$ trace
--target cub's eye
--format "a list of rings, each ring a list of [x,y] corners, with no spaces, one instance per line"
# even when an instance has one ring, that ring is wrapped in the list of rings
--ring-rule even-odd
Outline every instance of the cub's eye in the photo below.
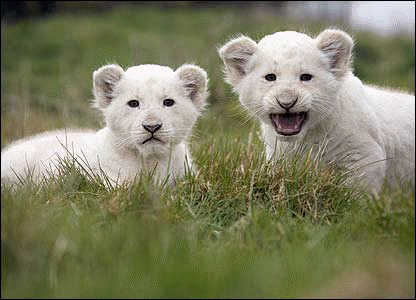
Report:
[[[136,108],[134,107],[139,107],[140,104],[138,100],[131,100],[126,103],[131,107]]]
[[[276,79],[276,75],[272,73],[265,75],[265,79],[268,81],[275,81]]]
[[[165,99],[163,102],[164,105],[168,107],[173,106],[175,103],[175,101],[171,99]]]
[[[300,80],[303,81],[310,81],[313,77],[312,75],[308,74],[303,74],[300,76]]]

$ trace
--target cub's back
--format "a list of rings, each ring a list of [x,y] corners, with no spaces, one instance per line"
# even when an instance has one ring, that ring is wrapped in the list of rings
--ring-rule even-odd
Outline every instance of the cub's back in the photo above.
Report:
[[[94,131],[71,130],[72,131],[58,130],[56,131],[46,132],[18,140],[14,142],[1,151],[1,178],[7,177],[11,179],[15,178],[15,172],[19,174],[27,174],[27,168],[34,169],[36,176],[39,171],[52,163],[56,162],[58,157],[64,157],[67,153],[67,149],[71,154],[76,149],[86,147],[93,142],[95,133]]]
[[[413,185],[414,183],[415,159],[415,96],[410,94],[366,85],[365,89],[369,102],[378,118],[381,128],[381,132],[388,161],[388,168],[387,172],[393,175],[398,175],[404,178],[413,178]]]
[[[392,126],[402,126],[405,124],[415,124],[415,96],[407,93],[368,85],[365,85],[365,91],[371,106],[375,108],[374,110],[378,116],[380,120]],[[399,119],[400,123],[396,123]],[[414,132],[414,125],[413,130]]]
[[[387,147],[389,147],[389,143],[396,143],[393,141],[397,140],[397,144],[403,143],[412,145],[413,150],[414,152],[415,132],[415,96],[410,94],[380,88],[366,85],[364,88],[367,96],[367,100],[376,115],[380,125],[384,140],[387,141]]]

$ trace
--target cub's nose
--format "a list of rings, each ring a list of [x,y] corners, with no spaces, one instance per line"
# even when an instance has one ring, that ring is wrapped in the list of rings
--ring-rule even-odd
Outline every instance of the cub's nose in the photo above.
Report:
[[[154,133],[162,127],[162,124],[148,125],[142,124],[143,128],[151,133]]]
[[[295,100],[290,101],[286,102],[280,101],[277,99],[278,104],[283,108],[287,110],[289,110],[291,108],[297,103],[298,99],[297,97]]]

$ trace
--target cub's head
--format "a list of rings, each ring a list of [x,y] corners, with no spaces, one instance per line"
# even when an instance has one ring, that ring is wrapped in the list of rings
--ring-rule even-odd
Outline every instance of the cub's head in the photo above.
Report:
[[[154,154],[166,154],[170,150],[170,146],[178,144],[186,140],[190,134],[193,126],[205,106],[208,95],[207,87],[208,81],[206,72],[198,66],[192,65],[183,65],[174,71],[168,67],[156,65],[141,65],[132,67],[124,71],[120,66],[113,64],[101,67],[93,73],[93,92],[95,96],[95,106],[100,109],[105,117],[106,125],[112,130],[118,142],[117,147],[124,149],[132,149],[145,155]]]
[[[333,101],[341,83],[350,71],[351,53],[353,46],[353,41],[349,35],[339,30],[325,30],[314,39],[304,34],[296,32],[279,32],[266,36],[257,43],[248,37],[242,36],[231,40],[219,49],[219,54],[224,63],[225,80],[233,86],[233,90],[240,95],[240,101],[250,114],[259,118],[266,127],[274,128],[278,137],[286,140],[305,136],[309,130],[329,117],[334,106]]]

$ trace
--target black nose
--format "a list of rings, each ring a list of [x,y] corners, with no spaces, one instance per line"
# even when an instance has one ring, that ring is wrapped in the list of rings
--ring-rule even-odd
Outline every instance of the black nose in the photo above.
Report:
[[[287,110],[293,107],[296,103],[298,99],[297,97],[296,99],[288,103],[283,103],[278,100],[277,101],[279,105],[283,108]]]
[[[162,124],[148,125],[144,125],[144,124],[142,125],[144,129],[145,129],[151,133],[153,133],[160,129],[162,126]]]

